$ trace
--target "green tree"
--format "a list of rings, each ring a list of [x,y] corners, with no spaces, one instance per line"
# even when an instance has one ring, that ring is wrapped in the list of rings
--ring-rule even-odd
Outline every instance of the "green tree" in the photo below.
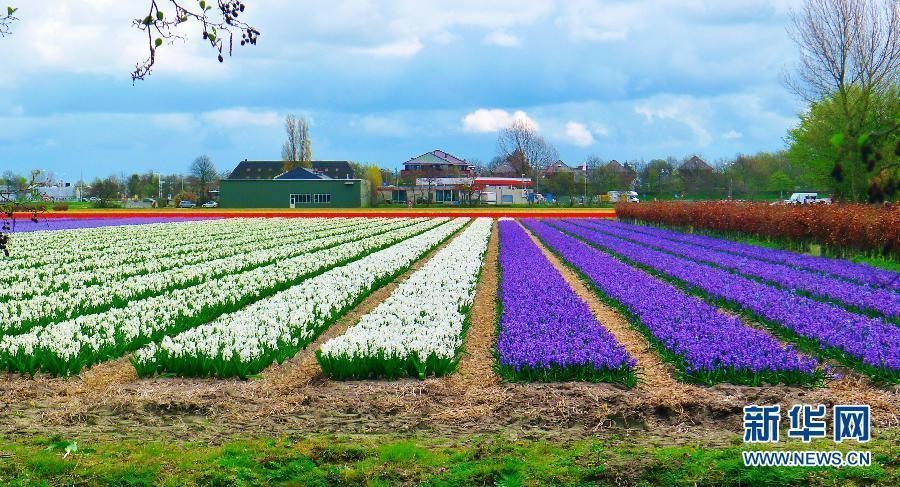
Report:
[[[900,164],[895,163],[900,149],[900,118],[897,111],[900,95],[900,4],[895,0],[807,0],[799,11],[793,12],[790,33],[800,50],[797,71],[787,77],[788,86],[812,105],[807,116],[802,122],[798,132],[789,136],[801,145],[795,153],[803,153],[809,160],[796,159],[811,165],[821,178],[823,163],[831,157],[829,174],[838,197],[860,201],[867,194],[870,201],[882,200],[895,194],[900,184]],[[885,162],[891,154],[894,162]],[[828,148],[823,138],[833,147]]]
[[[205,201],[207,200],[208,196],[207,190],[214,181],[217,176],[217,172],[214,164],[210,157],[205,155],[201,155],[194,160],[190,167],[190,175],[194,180],[199,190],[199,197]]]
[[[900,141],[900,132],[896,129],[900,116],[900,95],[896,90],[892,95],[870,97],[869,104],[873,107],[855,132],[863,134],[854,138],[848,137],[847,123],[838,95],[811,104],[809,110],[800,116],[800,123],[788,133],[788,158],[802,173],[800,183],[815,188],[826,188],[839,197],[855,201],[864,200],[869,192],[873,176],[897,171],[898,163],[897,145]],[[861,152],[865,145],[869,146],[864,158]],[[873,138],[870,134],[885,134]]]
[[[783,200],[784,192],[792,191],[794,187],[794,182],[783,170],[776,170],[769,178],[767,188],[770,191],[777,191],[781,193],[781,197]]]

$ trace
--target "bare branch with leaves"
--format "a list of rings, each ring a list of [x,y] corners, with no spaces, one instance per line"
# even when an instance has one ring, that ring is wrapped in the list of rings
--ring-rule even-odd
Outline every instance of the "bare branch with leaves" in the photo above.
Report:
[[[4,37],[12,34],[12,24],[19,19],[14,14],[19,10],[16,8],[11,6],[7,6],[4,14],[0,14],[0,37]]]
[[[214,51],[219,62],[223,62],[226,52],[230,57],[237,42],[241,46],[257,44],[260,33],[256,28],[240,19],[247,7],[241,0],[217,0],[215,7],[212,1],[199,0],[196,7],[189,8],[185,6],[185,2],[180,0],[151,0],[146,16],[134,20],[133,25],[147,35],[149,55],[147,59],[137,64],[131,75],[133,81],[145,79],[150,73],[155,64],[158,51],[165,43],[172,43],[176,40],[186,40],[180,29],[183,25],[194,21],[200,24],[203,38]],[[174,7],[174,15],[168,15],[159,5]],[[235,40],[236,34],[240,34],[240,41]]]

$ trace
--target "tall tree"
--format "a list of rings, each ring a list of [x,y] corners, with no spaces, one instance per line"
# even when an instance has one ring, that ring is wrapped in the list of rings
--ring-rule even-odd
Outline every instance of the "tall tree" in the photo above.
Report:
[[[303,117],[298,118],[291,114],[287,114],[285,121],[285,130],[287,139],[282,146],[282,160],[285,161],[285,170],[290,170],[299,167],[311,167],[312,155],[311,141],[309,133],[309,122]]]
[[[498,138],[498,148],[507,160],[517,171],[534,177],[536,181],[536,191],[540,192],[540,183],[548,167],[559,160],[559,155],[556,149],[539,134],[533,125],[524,120],[515,120],[511,126],[500,131]],[[522,167],[514,167],[517,163]]]
[[[871,174],[870,197],[889,188],[895,191],[900,174],[900,164],[877,164],[884,154],[879,151],[884,144],[893,145],[900,127],[900,120],[881,117],[877,104],[879,99],[898,97],[900,80],[900,2],[893,0],[807,0],[802,9],[793,13],[790,33],[800,51],[800,62],[795,75],[788,76],[786,80],[789,87],[811,104],[832,101],[838,117],[836,121],[839,131],[832,134],[829,141],[838,149],[831,173],[833,178],[839,182],[849,173],[849,198],[858,199],[863,189],[858,187],[856,173]],[[889,150],[900,151],[900,140]],[[873,115],[877,119],[875,128],[871,127]]]
[[[190,176],[194,178],[199,189],[199,194],[200,198],[205,200],[207,197],[207,190],[216,177],[217,173],[214,163],[207,155],[201,155],[194,160],[190,167]]]

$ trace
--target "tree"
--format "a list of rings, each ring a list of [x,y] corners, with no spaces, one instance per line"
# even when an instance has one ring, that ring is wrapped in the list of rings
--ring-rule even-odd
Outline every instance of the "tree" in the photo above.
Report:
[[[95,179],[90,188],[90,195],[98,198],[100,200],[95,204],[99,207],[107,207],[111,205],[113,201],[119,199],[122,188],[121,182],[114,176],[110,176],[104,179]]]
[[[785,192],[793,191],[794,183],[788,175],[783,170],[774,171],[769,178],[768,185],[768,191],[777,191],[781,193],[782,200]]]
[[[518,174],[526,174],[534,177],[536,182],[536,191],[540,192],[540,181],[549,166],[559,160],[559,155],[556,149],[548,143],[537,132],[533,125],[524,120],[515,120],[511,126],[500,131],[498,138],[498,146],[499,150],[506,160]]]
[[[18,9],[11,6],[7,6],[5,14],[0,14],[0,37],[4,37],[12,33],[11,29],[12,23],[18,20],[14,15]]]
[[[194,160],[190,167],[190,176],[194,178],[199,189],[199,196],[205,200],[207,197],[207,190],[211,183],[215,180],[217,173],[215,166],[211,159],[205,155],[201,155]]]
[[[807,0],[803,8],[793,13],[790,33],[800,51],[800,62],[796,75],[785,78],[789,87],[811,104],[811,110],[834,111],[830,119],[834,131],[828,137],[835,149],[830,174],[844,194],[851,199],[860,199],[861,193],[859,174],[869,175],[869,200],[883,198],[886,189],[896,192],[900,175],[900,164],[877,164],[886,155],[881,151],[885,146],[896,154],[900,149],[900,141],[894,142],[900,129],[900,121],[885,116],[879,108],[879,100],[896,100],[900,83],[900,3],[895,0]],[[846,176],[847,188],[841,188]]]
[[[304,117],[298,118],[291,114],[287,114],[285,121],[285,128],[287,139],[282,146],[282,160],[285,161],[285,170],[290,170],[299,167],[311,167],[312,154],[311,143],[309,132],[309,123]]]

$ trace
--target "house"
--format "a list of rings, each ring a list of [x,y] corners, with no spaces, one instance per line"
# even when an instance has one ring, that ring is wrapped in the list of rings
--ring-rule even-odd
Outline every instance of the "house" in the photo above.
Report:
[[[548,166],[544,173],[545,179],[549,179],[559,173],[570,174],[575,181],[583,181],[585,175],[584,174],[580,167],[576,168],[571,167],[561,160]]]
[[[400,173],[400,178],[408,181],[417,178],[449,177],[458,176],[475,176],[475,167],[466,161],[441,150],[434,150],[411,159],[403,163],[404,168]]]
[[[634,182],[637,178],[637,172],[627,163],[624,165],[613,159],[603,166],[605,171],[613,176],[617,183],[619,185],[623,188],[631,187]]]
[[[713,176],[714,168],[699,157],[695,155],[680,165],[678,169],[678,173],[684,184],[686,192],[698,192],[701,188],[709,185]]]
[[[220,182],[220,203],[222,208],[355,208],[368,206],[370,190],[368,181],[353,178],[352,168],[347,161],[312,161],[312,168],[296,168],[284,171],[284,161],[252,161],[244,160],[239,163],[226,179]],[[331,177],[328,172],[339,177]]]
[[[510,204],[520,204],[527,203],[533,196],[533,183],[531,179],[518,177],[502,177],[492,176],[486,177],[426,178],[418,178],[415,185],[395,186],[391,185],[376,189],[378,199],[387,203],[405,204],[409,202],[429,202],[453,205],[470,202]]]
[[[59,182],[47,182],[36,185],[30,188],[36,196],[45,201],[73,201],[77,199],[76,190],[76,186],[69,182],[57,181]]]
[[[698,156],[695,155],[680,165],[678,169],[679,173],[702,173],[709,174],[713,172],[715,169]]]

